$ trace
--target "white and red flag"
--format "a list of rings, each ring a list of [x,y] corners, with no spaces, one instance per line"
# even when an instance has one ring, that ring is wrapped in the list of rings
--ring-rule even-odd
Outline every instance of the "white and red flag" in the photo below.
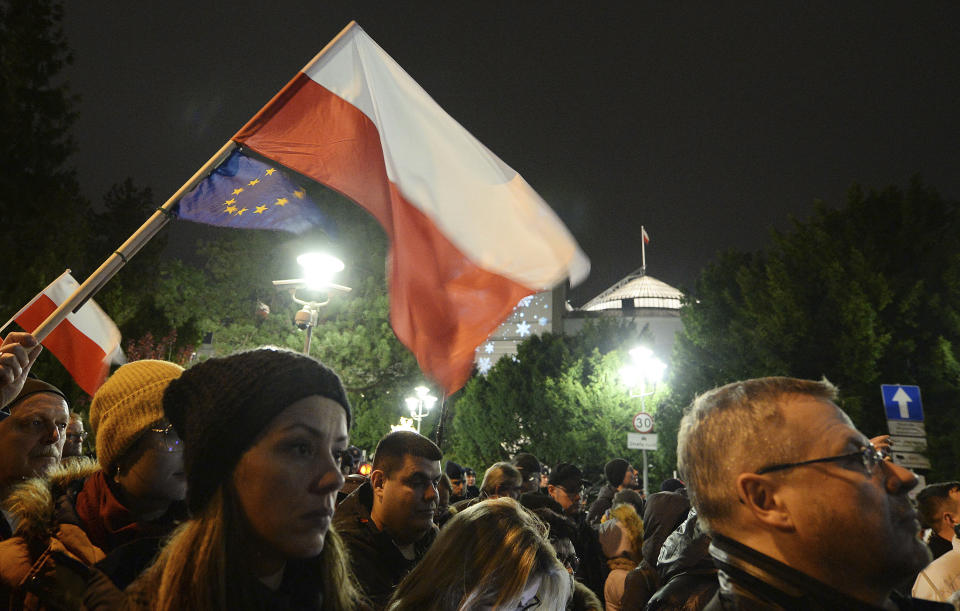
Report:
[[[119,330],[107,314],[91,299],[86,302],[77,312],[71,314],[42,340],[42,344],[60,361],[80,387],[92,396],[108,376],[110,362],[122,362],[123,356],[120,347],[121,336]],[[3,328],[14,321],[24,329],[31,333],[65,300],[75,292],[79,285],[67,270],[12,317]]]
[[[357,25],[352,23],[283,88],[232,140],[334,189],[353,199],[377,219],[390,238],[389,283],[392,327],[398,338],[413,352],[422,368],[451,394],[469,378],[475,349],[506,318],[521,297],[550,288],[567,279],[577,285],[589,272],[589,262],[557,215],[521,177],[457,123],[388,55]]]
[[[641,229],[642,235],[642,240],[644,244],[646,244],[650,243],[650,238],[644,227],[642,225]]]

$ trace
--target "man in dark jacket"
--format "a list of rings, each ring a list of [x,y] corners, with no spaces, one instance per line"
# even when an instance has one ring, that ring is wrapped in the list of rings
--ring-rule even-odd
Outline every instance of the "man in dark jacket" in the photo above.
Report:
[[[569,463],[558,463],[551,472],[547,488],[549,496],[561,507],[564,515],[572,520],[577,528],[577,533],[572,542],[580,559],[580,565],[576,572],[575,577],[590,588],[602,600],[604,582],[606,578],[607,569],[605,560],[596,530],[588,524],[580,503],[584,482],[582,471],[576,466]],[[533,494],[528,492],[524,497]]]
[[[442,454],[438,447],[427,438],[410,431],[397,431],[387,435],[378,444],[369,481],[361,485],[337,507],[334,517],[334,525],[350,551],[352,568],[362,588],[376,608],[383,608],[399,582],[422,558],[438,533],[433,519],[438,503],[437,485],[441,477],[440,461]]]
[[[612,507],[614,495],[621,490],[634,487],[637,482],[637,472],[629,462],[621,458],[617,458],[610,461],[605,465],[604,472],[607,483],[602,487],[597,498],[590,507],[587,516],[587,521],[592,525],[598,525],[606,511]]]
[[[730,384],[699,396],[681,422],[678,438],[678,464],[701,524],[713,539],[709,549],[719,570],[720,589],[707,609],[929,609],[919,600],[900,600],[892,590],[900,581],[929,562],[929,552],[918,536],[919,525],[907,494],[918,482],[911,472],[888,461],[836,405],[837,390],[829,383],[786,378],[763,378]]]

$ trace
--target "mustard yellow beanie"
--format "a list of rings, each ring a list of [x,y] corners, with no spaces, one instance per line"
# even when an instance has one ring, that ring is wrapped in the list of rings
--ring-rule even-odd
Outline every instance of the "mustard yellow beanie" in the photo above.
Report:
[[[109,470],[118,458],[128,450],[148,427],[164,419],[162,399],[165,391],[170,382],[181,375],[185,369],[176,364],[159,360],[142,360],[123,365],[98,389],[92,400],[89,415],[91,427],[96,439],[96,449],[98,462],[104,470]]]

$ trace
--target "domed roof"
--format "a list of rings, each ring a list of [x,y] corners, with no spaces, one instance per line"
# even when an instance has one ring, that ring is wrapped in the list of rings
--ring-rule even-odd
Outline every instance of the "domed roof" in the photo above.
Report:
[[[675,288],[651,276],[646,275],[641,269],[630,274],[605,291],[590,300],[580,309],[586,311],[598,311],[624,308],[624,301],[631,301],[634,309],[648,308],[659,309],[679,310],[681,306],[682,292]]]

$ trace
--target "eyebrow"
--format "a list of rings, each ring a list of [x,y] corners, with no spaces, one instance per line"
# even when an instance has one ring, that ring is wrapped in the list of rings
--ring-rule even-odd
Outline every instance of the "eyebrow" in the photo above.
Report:
[[[322,437],[326,434],[321,430],[301,422],[294,422],[282,428],[280,432],[286,432],[295,429],[302,429],[304,430],[313,436],[318,437]],[[341,443],[346,443],[348,439],[348,435],[342,435],[337,437],[333,440],[334,444]]]

